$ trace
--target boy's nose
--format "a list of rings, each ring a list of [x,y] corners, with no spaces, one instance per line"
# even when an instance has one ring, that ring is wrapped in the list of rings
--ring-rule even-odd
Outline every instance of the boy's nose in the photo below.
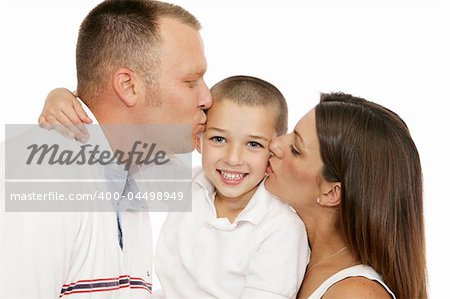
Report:
[[[237,146],[230,146],[227,151],[226,154],[225,158],[225,162],[231,165],[240,165],[243,163],[242,160],[242,150]]]

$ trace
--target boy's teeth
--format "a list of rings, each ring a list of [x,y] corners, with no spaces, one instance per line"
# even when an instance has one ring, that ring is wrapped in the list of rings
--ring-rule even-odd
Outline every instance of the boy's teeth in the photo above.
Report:
[[[221,175],[225,178],[229,180],[239,180],[243,178],[244,176],[244,174],[242,173],[238,174],[234,173],[226,173],[228,172],[221,171]]]

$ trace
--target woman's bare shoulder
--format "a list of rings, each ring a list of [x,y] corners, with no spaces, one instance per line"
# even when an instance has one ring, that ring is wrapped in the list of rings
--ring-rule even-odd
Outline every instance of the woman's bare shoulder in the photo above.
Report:
[[[347,278],[338,282],[328,289],[328,290],[323,297],[325,299],[332,298],[336,299],[343,298],[352,298],[385,299],[391,299],[390,295],[383,286],[376,281],[363,277],[357,276]]]

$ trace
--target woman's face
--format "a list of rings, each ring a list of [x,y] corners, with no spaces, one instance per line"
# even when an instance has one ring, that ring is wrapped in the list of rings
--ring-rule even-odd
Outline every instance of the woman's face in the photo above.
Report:
[[[274,154],[270,159],[267,171],[269,175],[265,182],[266,188],[281,200],[290,205],[299,213],[311,205],[316,205],[316,200],[321,194],[320,186],[323,179],[321,172],[323,164],[320,155],[320,148],[316,129],[315,114],[314,108],[304,116],[298,123],[292,133],[278,137],[272,141],[269,148]]]

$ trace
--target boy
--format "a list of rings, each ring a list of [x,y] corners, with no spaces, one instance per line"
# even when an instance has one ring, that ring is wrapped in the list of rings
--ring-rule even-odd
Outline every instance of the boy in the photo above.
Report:
[[[202,154],[202,168],[193,170],[192,213],[169,213],[162,229],[156,250],[155,263],[156,271],[167,298],[294,298],[302,280],[309,257],[309,252],[306,233],[303,223],[290,207],[280,202],[265,190],[263,182],[270,152],[268,148],[270,139],[287,131],[287,106],[284,97],[273,85],[260,79],[246,76],[234,76],[221,81],[212,88],[213,104],[207,113],[206,131],[198,139],[197,148]]]

